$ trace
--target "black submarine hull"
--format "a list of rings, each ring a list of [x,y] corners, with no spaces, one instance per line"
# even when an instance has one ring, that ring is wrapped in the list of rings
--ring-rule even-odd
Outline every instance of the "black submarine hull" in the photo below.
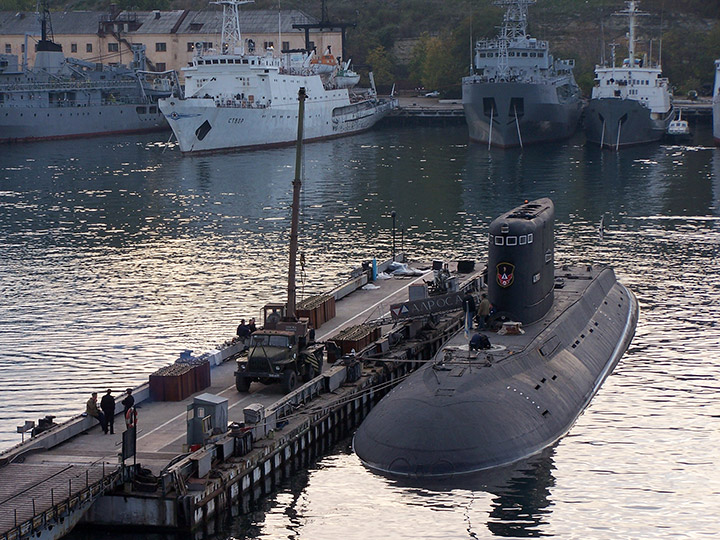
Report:
[[[493,346],[489,351],[470,351],[463,332],[455,336],[435,359],[410,376],[385,397],[370,413],[355,434],[352,447],[365,465],[380,472],[404,477],[443,477],[476,472],[510,464],[538,453],[558,440],[569,430],[615,367],[630,344],[638,319],[638,304],[633,294],[616,280],[613,270],[606,267],[584,267],[555,272],[554,301],[542,318],[526,327],[522,335],[501,335],[485,331]]]

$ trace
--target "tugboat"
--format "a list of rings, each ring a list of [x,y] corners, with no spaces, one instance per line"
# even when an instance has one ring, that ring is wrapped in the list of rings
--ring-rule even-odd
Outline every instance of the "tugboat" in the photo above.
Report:
[[[622,357],[633,337],[638,318],[638,304],[633,294],[617,281],[611,267],[593,266],[554,269],[554,207],[551,199],[544,198],[519,206],[495,219],[489,227],[488,298],[497,312],[488,320],[489,327],[470,337],[461,330],[434,358],[391,391],[367,416],[353,439],[354,450],[366,466],[380,472],[403,477],[446,477],[502,467],[537,454],[567,433]]]
[[[659,141],[665,134],[669,124],[674,117],[674,112],[669,82],[667,78],[662,77],[661,65],[654,66],[644,65],[650,62],[636,56],[635,18],[639,15],[648,15],[637,10],[637,1],[632,0],[627,2],[628,7],[616,15],[627,15],[629,19],[629,32],[628,57],[623,62],[622,67],[615,67],[615,44],[612,45],[612,67],[595,66],[595,86],[585,114],[585,129],[587,142],[605,148],[618,150],[622,147]]]
[[[682,111],[679,111],[677,118],[671,121],[668,127],[666,135],[667,140],[674,143],[687,142],[692,140],[692,133],[690,129],[688,121],[682,118]]]
[[[574,60],[552,59],[547,42],[533,38],[526,33],[528,7],[536,0],[495,0],[493,4],[506,7],[501,33],[497,38],[478,41],[475,48],[475,65],[476,73],[462,79],[462,99],[471,141],[503,148],[566,139],[576,131],[582,108],[581,92],[573,76]]]

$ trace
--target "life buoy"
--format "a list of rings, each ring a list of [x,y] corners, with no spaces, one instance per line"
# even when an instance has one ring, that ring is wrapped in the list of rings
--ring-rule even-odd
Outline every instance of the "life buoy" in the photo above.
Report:
[[[137,424],[137,413],[135,407],[130,407],[125,414],[125,420],[127,428],[135,427]]]

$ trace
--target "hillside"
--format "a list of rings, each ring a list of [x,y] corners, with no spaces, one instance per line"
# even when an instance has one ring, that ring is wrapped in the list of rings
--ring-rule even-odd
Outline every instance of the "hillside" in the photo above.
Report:
[[[396,81],[408,87],[421,85],[438,90],[447,95],[459,95],[461,77],[469,71],[471,38],[494,37],[502,20],[502,11],[487,0],[326,0],[328,18],[332,21],[357,22],[356,28],[348,30],[347,48],[356,65],[371,64],[379,84],[389,85]],[[713,82],[713,59],[720,57],[720,0],[643,0],[639,6],[650,15],[640,19],[638,50],[657,58],[662,41],[662,60],[664,72],[680,95],[692,89],[706,92]],[[576,78],[586,92],[592,87],[593,67],[604,56],[609,57],[609,42],[619,42],[618,57],[622,58],[627,45],[627,19],[611,15],[625,6],[621,0],[539,0],[529,11],[529,32],[536,37],[548,40],[556,57],[574,58],[576,62]],[[195,0],[121,0],[114,3],[123,9],[204,9],[208,2]],[[320,19],[322,0],[258,0],[242,9],[300,9]],[[110,1],[76,0],[64,3],[51,1],[51,9],[108,9]],[[0,0],[0,10],[35,10],[35,0]]]

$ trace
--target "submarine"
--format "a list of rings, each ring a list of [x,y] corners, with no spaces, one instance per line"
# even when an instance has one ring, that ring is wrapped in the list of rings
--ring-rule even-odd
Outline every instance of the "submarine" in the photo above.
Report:
[[[538,454],[564,436],[587,406],[630,345],[638,321],[639,309],[635,295],[618,281],[611,267],[599,265],[555,268],[554,253],[554,204],[548,197],[524,204],[494,219],[489,228],[487,296],[495,310],[486,329],[471,331],[473,339],[463,329],[451,338],[436,356],[400,383],[373,408],[353,436],[353,449],[365,466],[377,472],[399,477],[452,477],[506,466]],[[474,333],[487,338],[477,339]]]

